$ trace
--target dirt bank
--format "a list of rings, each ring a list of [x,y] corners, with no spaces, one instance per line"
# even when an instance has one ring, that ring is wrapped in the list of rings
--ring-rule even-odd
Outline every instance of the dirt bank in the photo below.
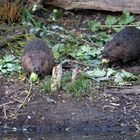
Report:
[[[7,80],[1,76],[0,81],[0,126],[1,126],[0,131],[3,132],[5,128],[5,130],[12,130],[13,127],[17,128],[17,130],[25,131],[27,130],[31,131],[33,130],[38,131],[42,130],[48,132],[64,131],[68,131],[73,132],[73,131],[102,132],[131,131],[139,129],[140,123],[140,86],[128,87],[125,89],[115,89],[101,91],[99,90],[94,93],[93,98],[86,96],[79,99],[74,98],[67,94],[63,91],[59,91],[58,93],[45,93],[41,91],[38,85],[33,85],[29,96],[24,105],[23,104],[29,92],[30,86],[29,82],[24,82],[20,80]]]

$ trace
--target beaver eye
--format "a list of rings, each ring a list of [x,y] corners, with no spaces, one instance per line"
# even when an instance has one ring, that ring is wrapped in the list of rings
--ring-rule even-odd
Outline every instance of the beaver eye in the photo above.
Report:
[[[117,41],[116,46],[120,46],[120,43],[118,42]]]
[[[31,55],[29,55],[29,58],[31,58]]]

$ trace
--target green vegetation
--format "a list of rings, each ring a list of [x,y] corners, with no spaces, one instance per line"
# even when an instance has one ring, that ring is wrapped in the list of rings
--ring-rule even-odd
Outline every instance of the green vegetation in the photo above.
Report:
[[[20,72],[21,71],[21,67],[19,59],[14,57],[13,55],[7,55],[3,56],[0,60],[0,74],[13,74],[15,72]]]
[[[52,91],[51,90],[51,77],[47,76],[46,76],[44,80],[45,82],[44,81],[41,87],[43,90],[43,91],[48,92]]]
[[[104,28],[108,28],[112,29],[112,27],[117,31],[118,31],[124,27],[125,26],[135,26],[139,25],[139,22],[134,22],[135,20],[134,16],[130,14],[131,13],[126,10],[125,10],[121,13],[123,14],[119,17],[115,17],[110,15],[107,16],[104,24],[102,25],[100,21],[92,21],[92,20],[88,22],[89,27],[91,31],[105,30],[104,29]],[[129,25],[130,24],[132,25]]]
[[[119,71],[114,70],[110,68],[106,69],[102,69],[97,68],[93,69],[95,70],[87,71],[87,77],[91,78],[97,81],[103,81],[116,83],[118,85],[124,85],[126,84],[127,86],[127,82],[131,81],[132,80],[139,80],[137,79],[139,78],[134,75],[130,73],[123,70]]]
[[[21,26],[28,29],[30,33],[42,38],[50,45],[53,46],[52,48],[55,59],[59,64],[62,60],[69,59],[81,62],[75,65],[80,65],[82,73],[85,75],[80,75],[75,81],[71,82],[71,73],[64,72],[64,75],[62,79],[62,89],[71,94],[78,97],[82,93],[88,93],[92,86],[93,82],[107,82],[107,83],[111,82],[115,85],[124,85],[128,82],[132,80],[137,80],[136,76],[124,71],[125,70],[119,71],[109,68],[102,68],[101,52],[106,41],[110,40],[113,37],[108,33],[113,33],[120,30],[125,26],[139,26],[140,22],[136,21],[133,15],[131,15],[128,11],[124,10],[121,16],[114,16],[108,15],[104,21],[102,22],[95,20],[88,21],[87,26],[87,30],[92,31],[92,34],[86,35],[81,33],[79,34],[74,31],[69,30],[59,24],[57,24],[57,20],[62,18],[66,14],[60,9],[55,8],[51,9],[46,9],[49,10],[49,14],[47,16],[47,23],[44,22],[43,19],[39,19],[33,16],[29,10],[25,9],[22,10],[22,15]],[[10,55],[7,55],[0,59],[0,73],[3,74],[7,73],[18,72],[21,70],[21,66],[19,60],[14,57]],[[50,86],[51,82],[50,78],[46,78],[43,88],[46,91],[50,91]],[[24,37],[26,38],[31,37],[25,34]],[[22,45],[23,40],[21,40]],[[82,67],[81,65],[82,62]]]
[[[81,97],[83,95],[90,95],[90,94],[92,91],[92,80],[88,79],[84,76],[80,75],[76,80],[71,82],[71,81],[64,84],[66,85],[63,85],[63,88],[65,91],[73,96],[77,97]]]
[[[71,72],[65,72],[62,78],[61,85],[62,85],[61,89],[65,91],[65,92],[70,94],[71,95],[75,97],[79,97],[83,95],[90,95],[90,94],[92,91],[92,87],[93,83],[91,79],[90,79],[86,76],[84,74],[80,74],[77,78],[76,80],[72,81],[71,80]],[[51,77],[47,76],[45,79],[43,84],[42,87],[45,92],[50,92],[51,90]]]

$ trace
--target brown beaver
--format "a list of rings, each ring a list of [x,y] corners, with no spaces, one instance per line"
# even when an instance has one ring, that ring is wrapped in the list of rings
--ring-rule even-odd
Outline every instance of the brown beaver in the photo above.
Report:
[[[45,42],[42,41],[44,40],[38,39],[35,39],[31,40],[27,40],[25,49],[24,53],[22,57],[22,64],[26,72],[31,73],[33,72],[39,75],[50,74],[51,74],[53,66],[54,66],[54,58],[52,54],[51,49],[47,46]]]
[[[103,52],[103,58],[110,60],[108,61],[113,63],[118,61],[122,61],[124,63],[131,62],[135,60],[139,60],[140,58],[140,30],[134,27],[126,27],[118,33],[116,34],[112,40],[107,42],[105,45]]]

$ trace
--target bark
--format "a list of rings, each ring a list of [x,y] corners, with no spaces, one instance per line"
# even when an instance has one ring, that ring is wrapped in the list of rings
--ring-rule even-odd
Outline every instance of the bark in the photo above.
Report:
[[[117,12],[115,11],[121,11],[125,9],[126,9],[131,12],[134,13],[140,13],[140,0],[132,0],[134,1],[130,0],[44,0],[42,1],[46,4],[53,4],[53,5],[61,7],[67,10],[74,9],[89,9],[104,10]]]

